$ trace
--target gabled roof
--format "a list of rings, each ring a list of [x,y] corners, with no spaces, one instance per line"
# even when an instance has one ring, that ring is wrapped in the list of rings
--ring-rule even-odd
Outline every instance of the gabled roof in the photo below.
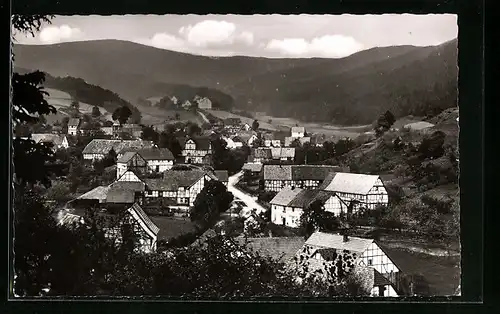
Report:
[[[303,237],[272,237],[252,238],[236,237],[235,240],[241,244],[247,244],[248,247],[259,254],[271,257],[280,261],[285,262],[292,260],[295,255],[300,248],[304,245],[305,241]]]
[[[392,285],[392,283],[385,277],[379,272],[375,269],[373,269],[374,275],[374,282],[373,286],[375,287],[380,286]]]
[[[292,166],[290,165],[264,165],[263,169],[264,175],[264,180],[292,180]]]
[[[98,139],[93,139],[84,149],[82,153],[85,154],[108,154],[112,149],[118,154],[124,151],[130,151],[134,149],[138,150],[144,148],[148,148],[153,146],[153,143],[151,141],[135,140],[120,140]]]
[[[172,153],[169,149],[165,148],[155,148],[151,148],[141,149],[137,152],[146,160],[174,160],[174,157]]]
[[[179,187],[189,188],[190,187],[204,177],[205,172],[200,170],[169,170],[164,173],[163,178],[159,179],[145,179],[145,183],[148,190],[159,191],[177,191]]]
[[[159,228],[150,218],[137,203],[135,203],[127,210],[131,213],[134,212],[136,213],[138,217],[154,236],[157,236],[159,232]]]
[[[31,139],[37,143],[44,142],[50,142],[54,144],[55,145],[60,145],[62,144],[65,137],[64,135],[60,135],[48,133],[33,133],[35,134],[31,134]]]
[[[284,206],[288,206],[289,204],[297,195],[303,191],[303,189],[298,188],[284,187],[270,202],[270,204]]]
[[[129,189],[117,188],[110,188],[107,194],[106,201],[106,203],[130,204],[133,204],[135,201],[135,191]]]
[[[254,172],[260,172],[262,169],[263,165],[259,163],[245,163],[242,168],[242,170],[246,170]]]
[[[141,182],[127,181],[115,181],[108,187],[111,189],[126,189],[134,191],[140,192],[145,190],[145,183]]]
[[[77,198],[77,200],[100,200],[104,201],[106,198],[110,186],[99,186],[87,192]]]
[[[117,163],[128,163],[137,153],[138,152],[127,151],[129,152],[125,152],[119,159],[118,157]]]
[[[292,169],[292,178],[295,180],[325,180],[329,173],[333,171],[337,171],[341,169],[335,166],[321,165],[294,165]]]
[[[68,127],[78,127],[80,123],[80,119],[78,118],[70,118],[68,122]]]
[[[302,133],[305,132],[305,128],[304,127],[300,127],[296,126],[291,128],[291,132],[299,133],[302,132]]]
[[[379,177],[378,175],[373,175],[350,173],[337,172],[337,173],[329,175],[322,185],[321,188],[328,191],[366,195],[369,191],[375,184]]]
[[[315,232],[309,237],[305,243],[307,245],[316,247],[321,248],[329,248],[339,250],[346,250],[360,254],[364,252],[374,241],[373,239],[368,239],[356,237],[349,236],[348,241],[345,243],[342,235],[320,232]]]

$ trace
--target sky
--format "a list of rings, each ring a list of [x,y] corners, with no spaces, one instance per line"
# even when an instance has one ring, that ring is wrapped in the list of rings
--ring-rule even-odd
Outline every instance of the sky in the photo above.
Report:
[[[241,55],[274,58],[306,58],[310,57],[341,58],[365,49],[397,45],[432,46],[457,38],[458,33],[457,16],[450,14],[413,15],[407,14],[363,15],[306,15],[174,15],[56,16],[50,24],[45,25],[35,37],[19,34],[15,35],[17,42],[23,44],[54,44],[63,42],[105,39],[114,39],[130,41],[163,49],[208,56],[222,56]]]

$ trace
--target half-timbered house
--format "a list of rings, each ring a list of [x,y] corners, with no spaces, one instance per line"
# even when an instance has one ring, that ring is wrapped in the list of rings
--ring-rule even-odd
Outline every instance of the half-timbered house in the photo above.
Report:
[[[330,173],[323,183],[320,189],[336,192],[337,195],[347,203],[353,203],[353,210],[355,211],[361,208],[374,209],[380,205],[387,205],[389,201],[387,191],[380,176],[363,174],[336,172],[338,173]]]
[[[148,166],[150,172],[154,172],[159,173],[164,172],[172,168],[174,164],[175,159],[172,153],[169,149],[165,148],[159,148],[151,147],[153,148],[141,149],[137,151],[147,163],[147,168]]]
[[[123,140],[97,139],[93,139],[84,149],[82,153],[84,160],[97,160],[105,158],[109,153],[113,149],[116,153],[119,159],[123,153],[128,151],[137,150],[145,148],[149,148],[153,147],[153,142],[149,141],[137,140]]]
[[[327,177],[330,172],[338,171],[340,168],[335,166],[319,165],[264,165],[263,169],[264,177],[264,189],[268,191],[273,191],[277,192],[286,187],[296,187],[308,189],[314,189],[319,187]]]
[[[204,157],[211,154],[212,148],[210,139],[206,137],[190,137],[185,139],[181,139],[181,147],[183,147],[182,154],[183,159],[184,157],[184,162],[188,164],[205,164],[206,160]]]
[[[70,118],[68,122],[68,134],[74,136],[76,136],[80,131],[79,129],[81,121],[79,118]]]
[[[37,143],[50,143],[53,145],[53,149],[54,151],[61,148],[65,149],[69,147],[69,143],[66,136],[65,135],[61,135],[48,133],[33,133],[35,134],[31,134],[31,139]]]
[[[397,297],[400,274],[400,270],[397,266],[375,240],[321,232],[314,232],[307,240],[304,245],[297,253],[296,260],[299,267],[307,266],[308,273],[313,273],[317,270],[323,268],[329,268],[333,265],[337,275],[341,271],[347,273],[356,269],[362,269],[371,268],[373,271],[371,290],[372,296],[384,296]],[[337,265],[343,265],[340,271]]]
[[[145,174],[148,170],[148,165],[146,160],[137,152],[130,151],[132,152],[125,152],[117,161],[116,176],[118,180],[123,174],[129,170],[136,174]]]

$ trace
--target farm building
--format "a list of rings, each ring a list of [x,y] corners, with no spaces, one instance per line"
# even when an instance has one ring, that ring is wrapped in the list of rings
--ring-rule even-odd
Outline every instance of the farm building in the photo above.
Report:
[[[398,297],[397,289],[400,275],[400,270],[387,254],[382,249],[377,242],[372,239],[368,239],[321,232],[314,232],[307,240],[302,248],[298,251],[296,256],[297,266],[303,268],[305,265],[308,273],[313,273],[317,270],[333,266],[334,276],[342,271],[347,273],[351,271],[372,269],[368,272],[372,275],[370,287],[372,296],[385,296]],[[339,261],[344,262],[341,270],[337,269]]]
[[[208,174],[201,170],[169,170],[164,173],[164,177],[161,179],[145,179],[144,181],[146,185],[145,200],[145,204],[158,204],[161,206],[175,208],[187,209],[194,204],[197,195],[204,187],[206,182],[213,180]]]
[[[106,195],[106,199],[105,203],[108,204],[123,205],[132,204],[136,202],[142,203],[142,196],[145,189],[145,184],[141,181],[116,181],[110,185]]]
[[[289,161],[293,161],[295,158],[295,148],[276,147],[272,147],[270,148],[271,152],[272,160]]]
[[[31,134],[31,139],[37,143],[52,143],[53,145],[53,149],[55,150],[60,148],[64,148],[65,149],[69,147],[69,143],[66,137],[67,136],[47,133],[33,133],[35,134]]]
[[[259,253],[262,256],[267,256],[284,263],[288,266],[295,264],[293,260],[298,251],[302,248],[305,242],[304,237],[271,237],[249,238],[241,236],[234,238],[239,244],[246,245],[254,251]]]
[[[305,128],[303,127],[296,126],[291,128],[291,137],[296,138],[300,138],[305,136]]]
[[[344,201],[349,204],[353,201],[353,209],[356,210],[360,208],[374,209],[379,205],[387,205],[389,200],[387,191],[379,175],[372,175],[338,172],[336,173],[330,173],[321,186],[320,189],[334,192]]]
[[[205,164],[206,162],[205,157],[210,154],[211,154],[212,148],[210,139],[206,137],[193,137],[189,138],[181,139],[181,147],[183,147],[182,154],[185,163],[190,164]]]
[[[286,187],[294,187],[310,189],[318,188],[328,176],[330,172],[338,171],[340,167],[321,165],[264,165],[263,169],[264,175],[264,189],[267,191],[273,191],[277,192]]]
[[[283,189],[270,201],[271,209],[271,219],[272,223],[286,226],[296,228],[300,226],[300,218],[304,210],[308,208],[313,203],[317,201],[321,202],[326,211],[339,215],[342,212],[347,212],[347,204],[340,199],[334,192],[330,192],[319,190],[310,190],[298,188],[292,188],[288,187]]]
[[[84,149],[82,153],[84,160],[96,160],[105,158],[112,149],[116,152],[118,158],[120,158],[123,153],[135,149],[137,150],[145,148],[150,148],[154,145],[151,141],[135,140],[120,140],[98,139],[93,139]]]
[[[103,223],[106,231],[106,236],[115,238],[119,244],[121,242],[124,232],[131,231],[138,237],[139,242],[137,245],[136,250],[146,253],[156,252],[159,229],[137,203],[134,203],[133,205],[114,214],[103,212],[97,213],[101,219],[100,222]],[[86,223],[83,214],[65,213],[60,216],[59,224],[68,226],[69,227],[76,223]]]
[[[80,131],[79,129],[81,121],[79,118],[70,118],[68,122],[68,134],[74,136],[76,136]]]
[[[70,201],[68,205],[78,207],[90,207],[105,203],[108,191],[111,186],[99,186],[83,194],[74,200]]]
[[[245,172],[249,172],[249,174],[254,175],[260,174],[262,170],[263,166],[261,163],[245,163],[242,168],[243,171]]]
[[[148,170],[147,166],[147,162],[138,152],[128,151],[123,154],[117,161],[117,167],[116,176],[118,180],[123,174],[129,170],[133,171],[135,173],[145,174]]]

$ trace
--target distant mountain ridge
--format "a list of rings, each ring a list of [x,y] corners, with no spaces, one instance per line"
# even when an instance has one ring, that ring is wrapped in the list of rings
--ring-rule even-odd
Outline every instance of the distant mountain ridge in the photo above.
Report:
[[[331,122],[339,124],[369,123],[384,110],[391,109],[398,116],[425,111],[431,112],[433,108],[445,109],[456,105],[457,57],[457,39],[436,47],[400,46],[368,49],[342,59],[276,59],[245,57],[206,57],[164,50],[129,42],[113,40],[63,43],[54,45],[14,45],[15,66],[27,69],[39,69],[55,76],[71,76],[81,78],[90,83],[111,90],[133,104],[138,98],[159,97],[164,96],[180,85],[216,89],[231,96],[238,108],[255,111],[265,111],[276,116],[288,116],[307,121]]]

